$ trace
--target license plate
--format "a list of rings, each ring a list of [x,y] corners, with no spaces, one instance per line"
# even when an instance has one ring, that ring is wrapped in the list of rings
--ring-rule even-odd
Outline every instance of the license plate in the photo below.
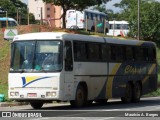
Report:
[[[37,94],[35,93],[28,93],[28,97],[37,97]]]

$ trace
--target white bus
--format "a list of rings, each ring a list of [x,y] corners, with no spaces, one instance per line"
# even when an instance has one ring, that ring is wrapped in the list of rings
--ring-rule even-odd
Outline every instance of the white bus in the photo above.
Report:
[[[138,102],[141,96],[157,89],[157,72],[156,49],[154,42],[147,42],[135,40],[120,40],[116,39],[73,34],[63,33],[43,32],[41,33],[32,33],[15,36],[12,43],[11,54],[11,61],[8,82],[9,87],[8,93],[11,100],[30,102],[31,106],[35,109],[41,108],[44,103],[55,101],[70,101],[71,105],[79,107],[92,103],[93,101],[103,103],[107,102],[108,99],[113,98],[121,98],[123,102]]]
[[[104,32],[104,24],[107,19],[108,21],[108,18],[106,14],[105,13],[91,10],[78,11],[76,10],[68,10],[66,14],[66,28],[69,29],[86,29],[86,23],[87,25],[87,30],[90,31],[95,31],[95,28],[97,32]],[[106,26],[106,31],[108,31],[108,29]],[[87,21],[86,19],[87,17]]]
[[[109,21],[109,33],[108,31],[107,35],[114,36],[119,36],[126,37],[129,32],[129,23],[126,21]]]

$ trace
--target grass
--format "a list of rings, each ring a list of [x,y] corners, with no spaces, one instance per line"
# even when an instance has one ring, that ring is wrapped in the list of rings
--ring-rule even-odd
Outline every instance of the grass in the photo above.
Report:
[[[146,97],[153,97],[160,96],[160,88],[157,89],[157,90],[151,93],[144,95]]]
[[[10,54],[10,43],[9,41],[5,41],[3,40],[3,36],[0,32],[0,94],[5,94],[5,98],[8,102],[8,86],[7,82],[8,76],[9,66],[10,56],[9,58]],[[106,36],[102,33],[88,32],[83,31],[79,31],[75,30],[75,32],[78,32],[80,34],[91,35],[95,35],[104,37]],[[158,48],[157,47],[157,52],[158,68],[158,80],[160,84],[160,49]],[[160,87],[157,91],[149,94],[146,96],[150,95],[148,96],[160,96]],[[34,28],[36,29],[31,29],[32,31],[30,32],[37,32],[38,30],[38,28]]]
[[[5,101],[8,101],[8,84],[0,84],[0,94],[4,94],[5,96]]]

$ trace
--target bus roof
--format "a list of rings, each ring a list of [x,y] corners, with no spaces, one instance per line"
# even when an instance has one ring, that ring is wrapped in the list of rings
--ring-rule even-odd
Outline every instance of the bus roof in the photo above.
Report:
[[[93,10],[85,9],[84,11],[92,13],[94,13],[106,15],[105,13]]]
[[[76,34],[72,34],[64,32],[40,32],[38,33],[31,33],[19,35],[15,36],[13,41],[17,41],[30,40],[55,40],[53,39],[58,40],[69,40],[86,41],[90,41],[104,43],[116,44],[129,45],[138,45],[138,46],[144,43],[153,44],[155,46],[154,42],[145,41],[137,40],[123,40],[115,38],[103,37],[92,36]]]
[[[8,17],[9,18],[4,17],[0,17],[0,21],[6,21],[8,19],[10,21],[16,21],[12,18],[10,18]]]
[[[81,12],[85,12],[83,11],[93,13],[97,14],[106,15],[107,16],[105,13],[93,10],[86,9]],[[80,10],[69,9],[71,10],[67,10],[67,12],[72,11],[78,11]]]
[[[109,21],[109,24],[129,24],[128,21]]]

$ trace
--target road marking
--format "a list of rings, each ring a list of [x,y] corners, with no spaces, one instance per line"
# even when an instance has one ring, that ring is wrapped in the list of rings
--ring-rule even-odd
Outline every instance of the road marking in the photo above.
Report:
[[[105,118],[97,119],[98,120],[103,120],[112,119],[116,117],[109,117]]]
[[[50,118],[48,118],[41,118],[38,120],[46,120]]]

